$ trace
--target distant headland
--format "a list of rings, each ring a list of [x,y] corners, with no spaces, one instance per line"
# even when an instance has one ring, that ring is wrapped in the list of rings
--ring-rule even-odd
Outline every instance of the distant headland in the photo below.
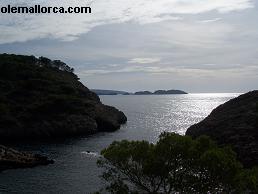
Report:
[[[90,90],[98,95],[130,95],[133,94],[128,92],[122,91],[110,90],[96,89],[92,89]]]
[[[95,89],[91,89],[91,91],[92,91],[98,95],[167,95],[184,94],[188,94],[187,92],[180,90],[157,90],[153,92],[149,91],[138,91],[134,93],[127,92],[125,91],[109,90]]]

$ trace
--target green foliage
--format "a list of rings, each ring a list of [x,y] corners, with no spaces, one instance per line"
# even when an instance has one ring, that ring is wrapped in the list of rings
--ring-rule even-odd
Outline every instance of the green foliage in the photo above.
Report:
[[[37,58],[33,56],[12,55],[6,54],[0,54],[0,128],[1,140],[8,138],[13,139],[16,134],[19,137],[23,135],[30,135],[36,138],[37,135],[44,133],[48,136],[50,131],[58,131],[59,128],[61,133],[65,133],[64,129],[71,128],[70,123],[76,123],[74,131],[85,126],[87,115],[93,115],[93,108],[94,104],[89,101],[99,101],[98,97],[92,93],[78,81],[78,77],[73,73],[73,69],[61,61],[53,61],[44,57]]]
[[[103,178],[110,184],[106,187],[106,191],[110,193],[149,193],[153,194],[164,193],[239,193],[253,191],[257,191],[257,169],[251,170],[244,170],[241,165],[236,159],[236,155],[229,147],[221,148],[216,145],[209,137],[203,136],[195,140],[187,136],[182,136],[172,133],[163,133],[160,137],[159,141],[155,144],[144,141],[128,141],[114,142],[107,148],[102,151],[103,158],[98,161],[98,165],[104,168]]]
[[[250,193],[258,193],[258,167],[253,167],[255,168],[243,170],[237,177],[237,179],[241,193],[246,193],[246,190],[249,190]]]
[[[5,115],[9,113],[9,108],[6,104],[2,103],[0,103],[0,112]]]

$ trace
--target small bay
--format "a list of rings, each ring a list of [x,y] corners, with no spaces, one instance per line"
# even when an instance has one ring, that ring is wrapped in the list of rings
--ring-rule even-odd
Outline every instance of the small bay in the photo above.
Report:
[[[115,140],[120,140],[124,139],[133,140],[146,140],[154,142],[158,139],[159,134],[164,131],[173,132],[184,134],[187,128],[193,124],[198,122],[210,114],[213,109],[223,103],[239,95],[234,93],[225,94],[219,93],[220,94],[212,93],[208,94],[165,95],[138,96],[134,95],[101,96],[102,103],[114,106],[121,110],[126,114],[128,121],[120,130],[110,133],[101,133],[87,137],[73,138],[48,142],[19,143],[10,146],[18,149],[43,154],[55,160],[55,164],[46,166],[41,166],[30,169],[23,169],[9,170],[5,171],[0,174],[0,193],[47,193],[76,193],[90,193],[98,190],[103,183],[99,177],[101,173],[101,169],[97,168],[96,162],[100,151]]]

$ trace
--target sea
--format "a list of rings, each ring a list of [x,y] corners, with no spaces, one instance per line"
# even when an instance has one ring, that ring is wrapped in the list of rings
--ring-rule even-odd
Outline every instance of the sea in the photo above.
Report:
[[[114,106],[124,112],[128,119],[127,124],[123,125],[120,130],[108,133],[100,133],[86,137],[74,138],[69,138],[64,140],[42,141],[23,143],[15,143],[10,146],[20,150],[42,154],[50,158],[56,160],[54,164],[46,166],[39,166],[34,168],[9,170],[0,173],[0,193],[10,193],[43,194],[47,193],[60,194],[86,194],[95,192],[106,185],[100,176],[102,173],[103,169],[97,167],[96,163],[100,156],[100,151],[109,145],[113,142],[125,139],[130,140],[146,140],[155,143],[158,139],[160,134],[165,131],[178,133],[184,135],[188,127],[200,121],[210,114],[213,109],[231,99],[240,95],[236,93],[202,93],[200,94],[170,95],[132,95],[100,96],[101,100],[104,104]]]

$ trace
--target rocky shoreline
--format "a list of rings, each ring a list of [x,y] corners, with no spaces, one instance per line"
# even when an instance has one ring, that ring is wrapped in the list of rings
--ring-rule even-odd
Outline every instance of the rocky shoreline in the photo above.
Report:
[[[8,169],[25,168],[31,168],[40,165],[45,165],[52,164],[55,162],[54,161],[47,158],[47,157],[36,154],[32,154],[23,152],[20,152],[14,149],[5,147],[5,146],[0,145],[0,172]]]
[[[114,131],[118,129],[127,122],[127,118],[123,112],[113,107],[105,105],[101,102],[99,97],[80,82],[73,69],[63,62],[59,60],[51,60],[45,57],[41,57],[7,54],[0,54],[0,140],[1,144],[13,142],[19,142],[39,140],[50,140],[60,138],[66,138],[84,135],[88,135],[104,131]],[[53,161],[41,155],[25,153],[0,145],[0,171],[4,169],[33,167],[39,165],[45,165],[53,163]]]

